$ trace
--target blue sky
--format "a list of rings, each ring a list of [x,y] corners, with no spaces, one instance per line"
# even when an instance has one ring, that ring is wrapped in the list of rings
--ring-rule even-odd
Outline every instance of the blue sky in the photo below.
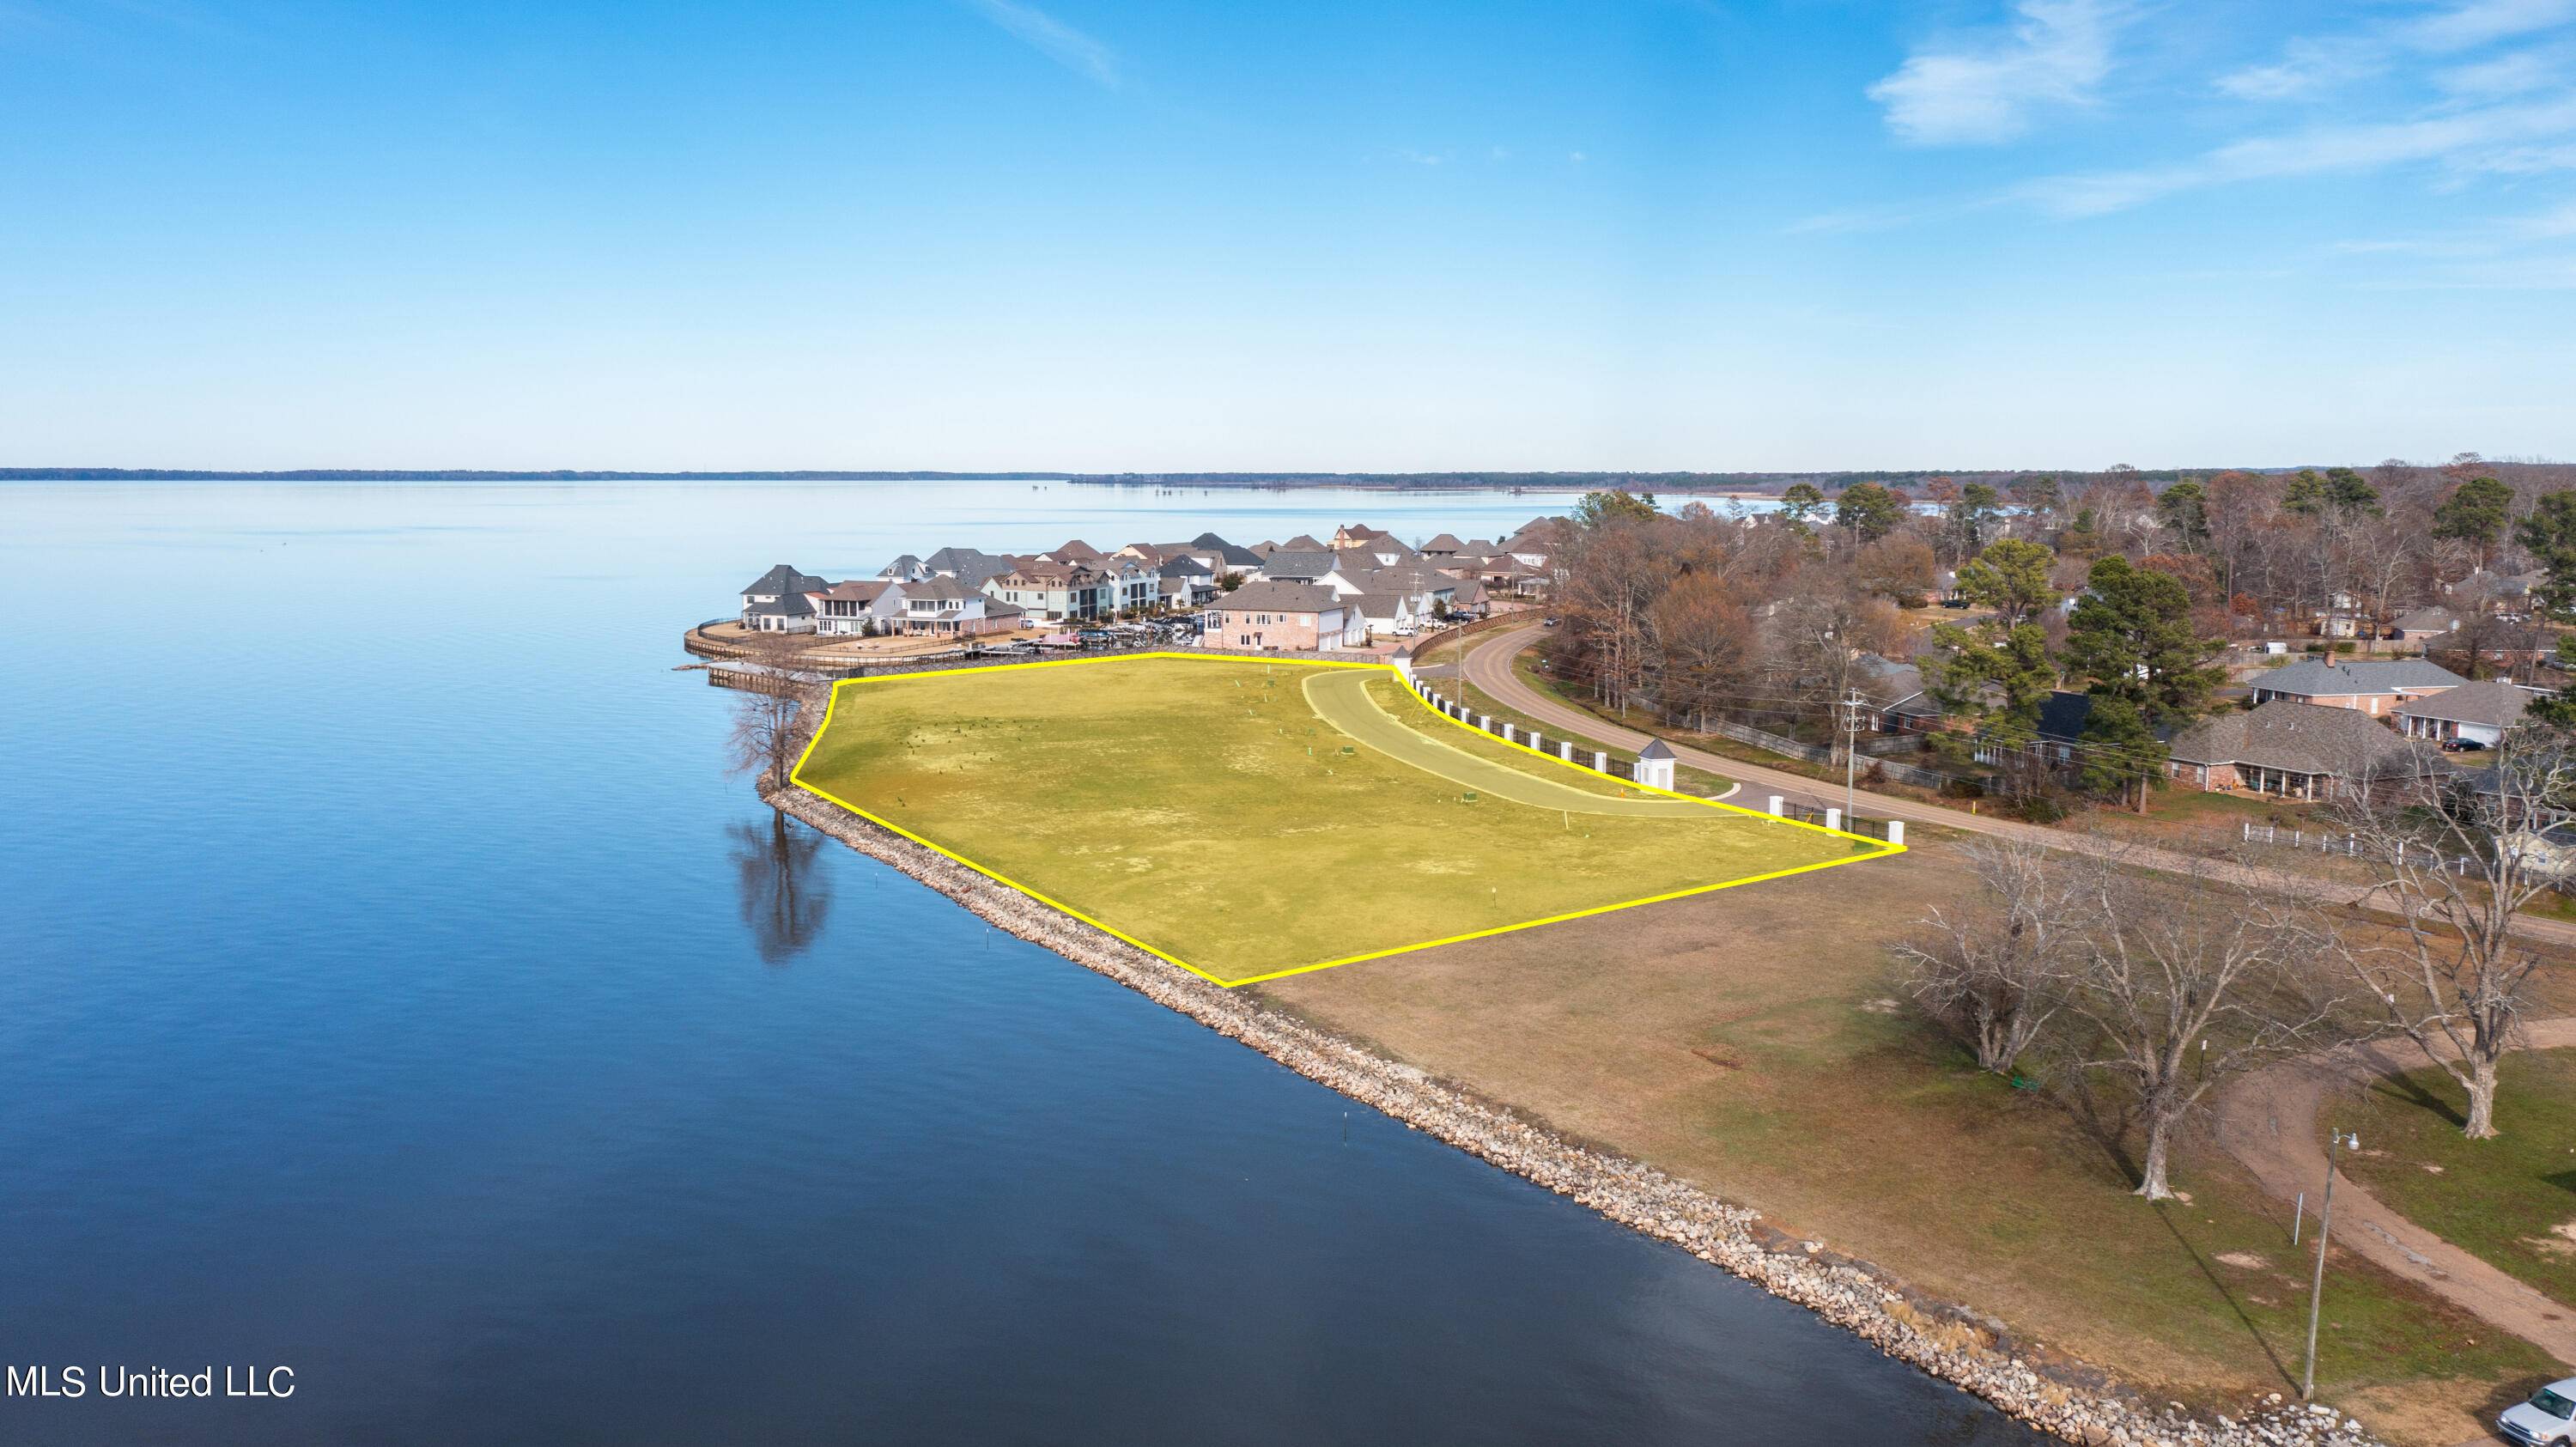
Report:
[[[0,0],[0,462],[223,466],[1344,468],[1809,468],[2273,464],[2576,451],[2576,0],[2246,4],[2243,0],[2031,0],[1898,6],[1850,0],[1234,5],[1058,0],[857,0],[853,3],[240,3],[236,0]]]

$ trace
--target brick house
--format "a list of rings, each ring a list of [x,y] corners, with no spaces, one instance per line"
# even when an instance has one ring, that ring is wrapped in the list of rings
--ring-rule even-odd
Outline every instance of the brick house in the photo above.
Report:
[[[2258,705],[2284,700],[2359,712],[2376,718],[2399,707],[2457,687],[2469,681],[2457,674],[2422,659],[2366,660],[2338,663],[2312,659],[2251,679],[2252,700]]]
[[[1221,647],[1297,651],[1358,646],[1366,641],[1366,627],[1359,614],[1329,588],[1309,583],[1263,581],[1250,583],[1220,597],[1212,608],[1218,622],[1214,640]]]
[[[2451,769],[2426,743],[2404,740],[2362,710],[2279,698],[2248,712],[2230,712],[2199,721],[2177,733],[2169,743],[2166,776],[2175,783],[2211,792],[2249,792],[2305,800],[2329,798],[2359,779],[2413,780],[2449,775]]]

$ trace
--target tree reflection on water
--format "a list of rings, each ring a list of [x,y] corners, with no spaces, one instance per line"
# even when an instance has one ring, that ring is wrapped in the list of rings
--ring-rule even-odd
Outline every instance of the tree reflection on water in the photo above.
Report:
[[[739,823],[728,827],[736,842],[734,860],[738,873],[741,914],[762,959],[770,965],[782,965],[809,947],[821,931],[832,899],[828,875],[817,870],[815,861],[825,839],[818,832],[791,822],[785,814],[773,811],[767,824]]]

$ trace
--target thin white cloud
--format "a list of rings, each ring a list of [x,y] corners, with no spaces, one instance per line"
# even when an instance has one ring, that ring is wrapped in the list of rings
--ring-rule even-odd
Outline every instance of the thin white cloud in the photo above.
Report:
[[[2421,13],[2331,37],[2297,37],[2286,43],[2279,62],[2248,67],[2220,77],[2214,84],[2220,92],[2240,99],[2262,101],[2304,99],[2383,74],[2405,56],[2448,56],[2555,29],[2576,20],[2576,0],[2456,0],[2421,9]],[[2546,71],[2564,61],[2544,52],[2499,57],[2450,72],[2457,82],[2443,82],[2458,93],[2494,95],[2539,88],[2552,78]]]
[[[2500,40],[2547,30],[2576,20],[2576,0],[2471,0],[2467,3],[2445,6],[2400,28],[2400,39],[2412,48],[2431,53],[2443,54],[2470,49]]]
[[[1116,89],[1122,81],[1117,54],[1104,43],[1060,21],[1036,7],[1011,0],[963,0],[969,6],[1008,33],[1026,43],[1063,66],[1107,88]]]
[[[2559,83],[2576,71],[2576,54],[2565,48],[2518,50],[2488,60],[2439,70],[2432,77],[2436,86],[2448,93],[2469,98],[2494,98],[2531,92]]]
[[[2299,38],[2288,42],[2279,63],[2246,68],[2218,78],[2216,88],[2223,93],[2243,100],[2270,101],[2299,98],[2383,72],[2388,64],[2382,47],[2365,41]]]
[[[2114,38],[2135,14],[2123,0],[2019,0],[2008,32],[1973,43],[1923,49],[1910,56],[1896,72],[1871,86],[1866,94],[1885,108],[1885,121],[1901,140],[1918,145],[1994,143],[2026,132],[2034,109],[2087,105],[2110,67]]]
[[[2437,161],[2472,169],[2492,169],[2487,163],[2494,154],[2529,154],[2533,143],[2576,135],[2576,90],[2550,97],[2392,123],[2318,127],[2294,133],[2241,140],[2174,166],[2051,177],[2025,184],[2016,194],[2054,214],[2069,217],[2099,216],[2184,191],[2243,181],[2377,170],[2395,165]]]

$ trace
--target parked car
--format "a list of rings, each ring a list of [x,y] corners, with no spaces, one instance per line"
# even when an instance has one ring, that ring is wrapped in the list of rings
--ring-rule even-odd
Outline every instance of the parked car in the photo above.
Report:
[[[1554,627],[1559,625],[1559,618],[1552,616],[1542,618],[1542,627]]]
[[[2541,1389],[2527,1400],[2507,1409],[2498,1419],[2498,1430],[2508,1441],[2526,1444],[2565,1444],[2576,1440],[2576,1378],[2558,1380]]]
[[[2446,752],[2458,752],[2483,751],[2489,746],[2481,740],[2463,738],[2454,738],[2443,741],[2441,748]]]

